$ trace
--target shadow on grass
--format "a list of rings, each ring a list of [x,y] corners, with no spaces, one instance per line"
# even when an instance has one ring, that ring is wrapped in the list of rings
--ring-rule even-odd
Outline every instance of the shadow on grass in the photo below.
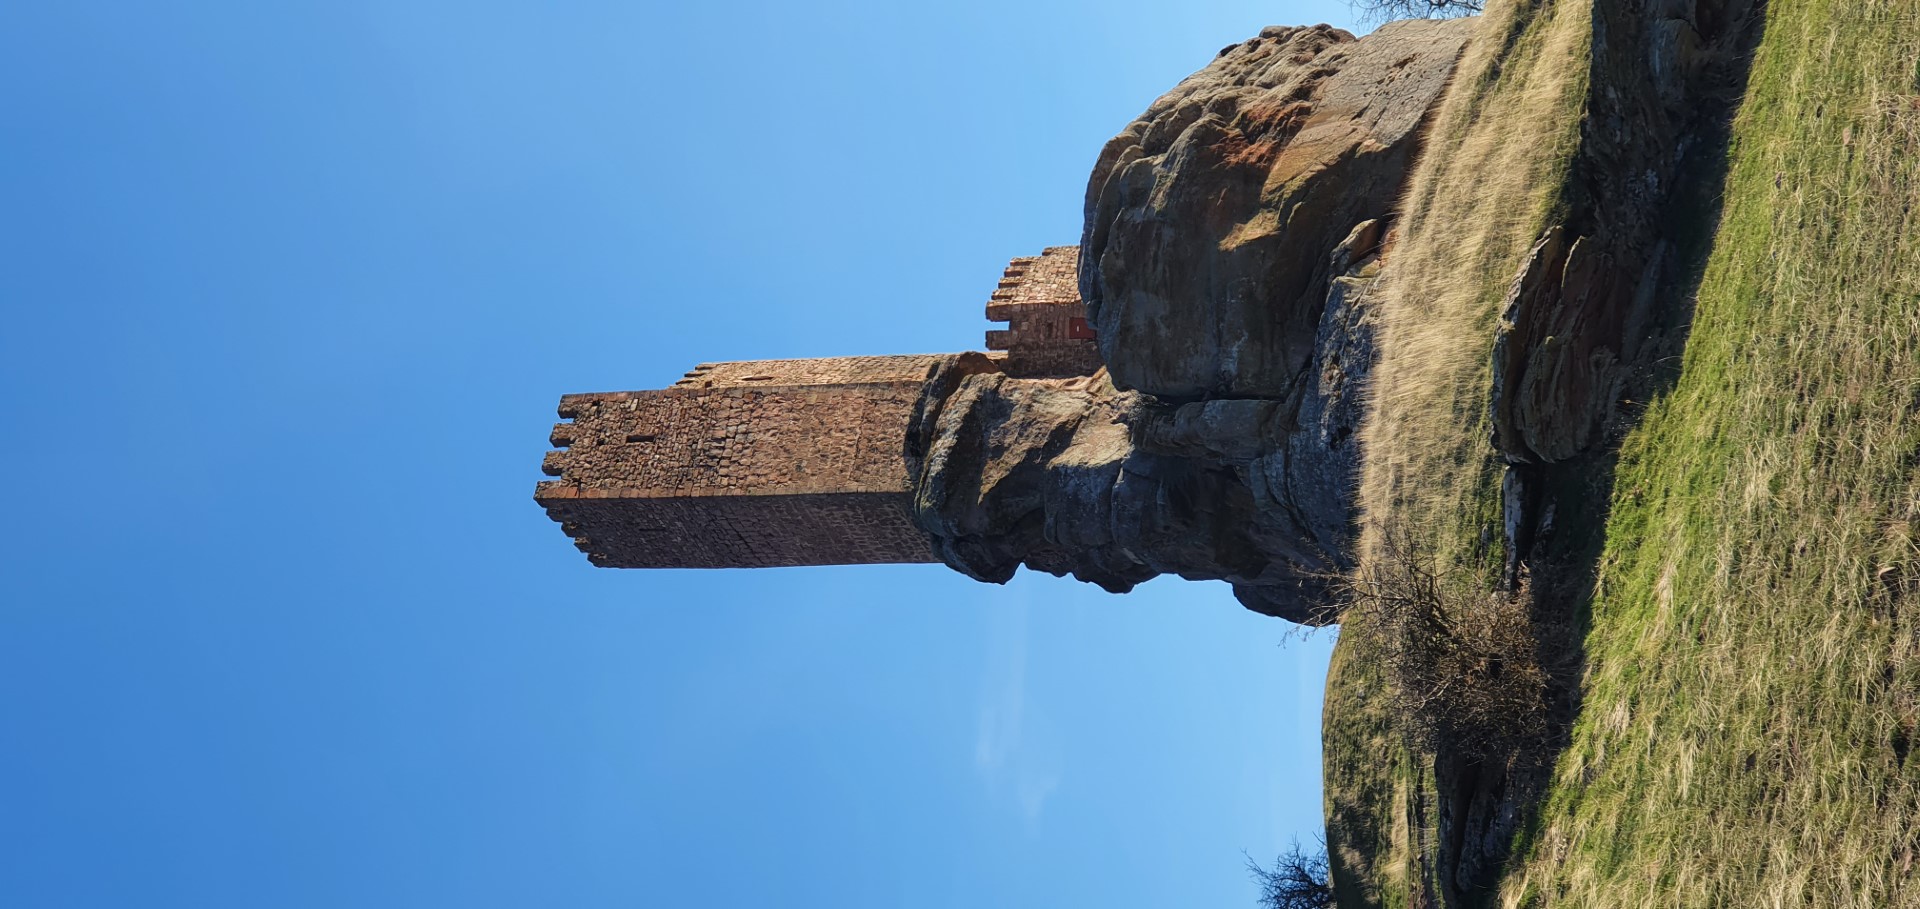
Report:
[[[1490,905],[1508,860],[1531,848],[1540,801],[1547,794],[1556,761],[1569,745],[1572,726],[1581,709],[1581,682],[1586,662],[1584,643],[1592,624],[1593,601],[1614,496],[1619,442],[1647,410],[1648,403],[1670,392],[1678,380],[1697,295],[1721,218],[1733,116],[1745,91],[1752,55],[1762,34],[1765,10],[1762,0],[1702,2],[1695,24],[1706,43],[1725,42],[1720,64],[1698,76],[1699,102],[1684,130],[1684,150],[1669,182],[1673,190],[1647,222],[1654,236],[1648,248],[1664,248],[1643,343],[1629,352],[1628,373],[1602,446],[1560,462],[1509,465],[1504,488],[1510,552],[1515,558],[1508,582],[1511,592],[1524,598],[1535,633],[1535,657],[1547,677],[1547,731],[1534,742],[1503,755],[1476,754],[1445,747],[1435,749],[1433,778],[1438,890],[1446,907]],[[1574,229],[1603,230],[1622,190],[1618,176],[1611,185],[1595,177],[1569,191],[1590,194],[1585,205],[1575,204]],[[1600,146],[1595,170],[1617,165]],[[1631,55],[1615,48],[1616,64]],[[1569,183],[1583,182],[1578,170]]]

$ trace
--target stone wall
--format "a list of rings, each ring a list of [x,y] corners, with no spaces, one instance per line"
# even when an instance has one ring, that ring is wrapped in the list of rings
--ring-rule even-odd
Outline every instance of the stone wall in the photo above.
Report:
[[[851,385],[883,383],[908,383],[916,385],[925,380],[932,367],[949,359],[951,354],[890,355],[744,361],[699,364],[673,386],[677,388]]]
[[[987,331],[986,346],[991,351],[1006,351],[1002,366],[1008,374],[1023,377],[1060,377],[1090,375],[1101,367],[1100,353],[1078,290],[1078,246],[1047,247],[1040,256],[1013,258],[986,306],[987,321],[1008,323],[1008,328]]]
[[[553,488],[541,502],[595,566],[627,568],[750,568],[840,564],[926,563],[936,561],[928,540],[909,520],[904,492],[860,492],[753,494],[626,495],[562,486]]]
[[[558,479],[539,483],[535,497],[597,565],[620,567],[731,567],[933,561],[928,543],[907,519],[908,480],[902,454],[908,420],[928,369],[947,359],[936,355],[705,363],[665,390],[569,395],[562,398],[560,415],[571,420],[555,425],[542,471]]]

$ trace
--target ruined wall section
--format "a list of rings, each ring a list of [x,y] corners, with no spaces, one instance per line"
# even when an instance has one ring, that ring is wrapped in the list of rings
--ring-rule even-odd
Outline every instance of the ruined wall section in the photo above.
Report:
[[[744,361],[699,364],[673,386],[677,388],[849,385],[907,382],[917,384],[925,380],[931,368],[950,359],[950,354],[890,355]]]
[[[934,561],[927,538],[908,519],[908,480],[902,454],[907,424],[927,370],[943,357],[898,356],[703,364],[674,387],[661,390],[563,396],[559,414],[570,421],[555,425],[542,471],[558,479],[540,483],[534,496],[596,565],[614,567],[761,567]]]
[[[1005,351],[1003,367],[1008,374],[1020,377],[1066,377],[1092,374],[1103,365],[1078,287],[1078,246],[1047,247],[1039,256],[1013,258],[985,308],[989,322],[1008,322],[1008,328],[987,331],[986,346],[991,351]]]

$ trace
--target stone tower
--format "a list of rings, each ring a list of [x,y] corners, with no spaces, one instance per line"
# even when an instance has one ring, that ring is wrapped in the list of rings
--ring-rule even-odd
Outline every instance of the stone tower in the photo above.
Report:
[[[563,396],[558,413],[571,421],[555,425],[542,471],[558,479],[540,482],[535,497],[597,566],[643,568],[773,567],[801,565],[934,562],[927,538],[909,522],[909,486],[902,452],[907,424],[926,374],[945,356],[875,356],[702,364],[673,386],[662,390]]]
[[[538,483],[535,498],[597,567],[700,568],[936,562],[931,539],[911,521],[912,488],[905,453],[908,425],[929,373],[960,354],[845,357],[701,364],[667,390],[564,395],[554,431],[542,471],[555,479]],[[1033,376],[1086,375],[1101,367],[1077,287],[1077,247],[1054,247],[1039,256],[1014,259],[988,304],[988,318],[1011,326],[988,333],[989,359],[1009,374]]]

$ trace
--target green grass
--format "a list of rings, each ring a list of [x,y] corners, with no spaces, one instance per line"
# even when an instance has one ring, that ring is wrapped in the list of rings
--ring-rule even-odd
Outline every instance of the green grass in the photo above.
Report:
[[[1330,665],[1324,711],[1323,756],[1330,866],[1335,878],[1337,902],[1344,908],[1408,909],[1424,875],[1415,863],[1417,845],[1432,839],[1413,830],[1419,822],[1415,792],[1429,784],[1430,774],[1423,760],[1407,747],[1393,714],[1394,699],[1376,654],[1370,651],[1376,638],[1350,621],[1343,628]]]
[[[1920,758],[1909,754],[1920,727],[1920,332],[1920,0],[1774,0],[1733,135],[1724,201],[1678,381],[1622,443],[1587,638],[1582,710],[1538,818],[1519,844],[1499,898],[1507,906],[1920,906]],[[1567,0],[1496,7],[1429,139],[1383,288],[1382,361],[1362,483],[1368,533],[1409,525],[1456,567],[1485,571],[1490,559],[1484,531],[1498,516],[1484,417],[1494,311],[1527,246],[1556,215],[1585,86],[1588,5]],[[1415,906],[1432,893],[1432,764],[1397,735],[1370,625],[1362,615],[1346,624],[1327,692],[1326,777],[1330,839],[1344,906]]]
[[[1920,846],[1920,756],[1909,757],[1920,700],[1920,413],[1920,120],[1920,3],[1912,0],[1774,0],[1735,131],[1722,225],[1715,238],[1678,384],[1624,441],[1592,617],[1583,708],[1545,808],[1501,894],[1508,906],[1770,906],[1879,907],[1920,905],[1914,865]]]

